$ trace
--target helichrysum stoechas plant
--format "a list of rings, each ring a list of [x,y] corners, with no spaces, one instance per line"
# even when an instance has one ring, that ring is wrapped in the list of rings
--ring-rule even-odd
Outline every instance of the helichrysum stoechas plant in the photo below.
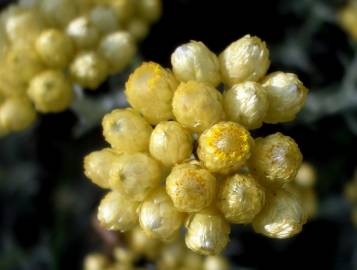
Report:
[[[36,0],[34,1],[23,1],[19,4],[13,5],[4,10],[0,16],[0,136],[11,132],[23,130],[32,124],[36,117],[36,111],[43,113],[56,113],[67,109],[74,99],[73,88],[74,83],[84,88],[94,90],[111,75],[120,72],[130,64],[136,52],[136,43],[145,37],[149,29],[149,25],[159,18],[161,11],[161,0],[107,0],[103,1],[95,0]]]
[[[83,270],[111,270],[118,269],[122,270],[147,269],[136,266],[137,262],[145,260],[152,265],[154,265],[156,270],[229,270],[229,265],[228,260],[222,256],[211,256],[203,257],[194,253],[186,248],[181,238],[180,238],[173,242],[163,245],[157,240],[149,238],[140,228],[136,228],[125,234],[124,243],[120,246],[114,248],[112,254],[113,259],[101,253],[92,253],[87,255],[84,259]]]
[[[105,228],[114,230],[127,231],[139,224],[148,236],[165,241],[174,239],[182,226],[186,226],[185,241],[187,246],[198,253],[208,255],[220,253],[229,241],[230,224],[252,224],[255,231],[272,238],[289,238],[300,232],[309,215],[305,212],[299,197],[288,191],[286,186],[295,179],[302,161],[302,155],[297,144],[291,137],[278,133],[264,137],[253,139],[249,130],[259,128],[264,123],[283,123],[293,120],[304,104],[307,90],[296,75],[279,71],[267,74],[269,66],[269,52],[264,42],[257,37],[247,35],[228,46],[218,57],[201,42],[192,41],[177,48],[171,56],[172,70],[164,68],[154,62],[144,63],[131,74],[126,84],[126,96],[132,108],[114,110],[105,116],[102,123],[104,136],[110,147],[89,154],[84,161],[85,174],[98,186],[111,190],[100,203],[98,210],[98,219]],[[222,81],[225,87],[223,94],[216,88]]]

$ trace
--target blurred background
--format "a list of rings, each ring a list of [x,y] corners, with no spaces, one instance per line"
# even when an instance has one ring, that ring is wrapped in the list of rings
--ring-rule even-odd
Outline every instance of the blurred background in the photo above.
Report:
[[[253,136],[280,131],[296,140],[306,160],[316,168],[317,174],[316,190],[318,198],[318,210],[315,217],[305,225],[303,231],[291,240],[274,240],[255,234],[249,226],[235,226],[231,235],[232,241],[226,251],[233,269],[330,269],[357,270],[357,242],[356,225],[352,219],[352,204],[344,195],[345,185],[353,179],[357,163],[357,42],[339,23],[338,13],[348,2],[343,0],[277,0],[263,1],[255,0],[245,1],[163,0],[163,13],[161,19],[152,27],[148,36],[139,46],[139,55],[133,65],[123,74],[107,81],[100,86],[102,91],[91,92],[88,99],[75,103],[70,110],[63,113],[42,115],[32,129],[0,139],[0,270],[29,269],[81,269],[84,256],[89,252],[105,248],[105,244],[93,225],[93,214],[103,192],[84,177],[82,166],[83,157],[90,152],[105,147],[99,119],[114,106],[125,105],[120,92],[130,71],[143,60],[155,61],[166,67],[170,67],[170,55],[177,46],[190,40],[201,40],[213,51],[218,53],[229,44],[246,34],[256,35],[266,41],[271,53],[271,71],[279,70],[296,73],[310,90],[306,107],[294,123],[281,125],[266,125]],[[1,9],[16,1],[1,0]]]

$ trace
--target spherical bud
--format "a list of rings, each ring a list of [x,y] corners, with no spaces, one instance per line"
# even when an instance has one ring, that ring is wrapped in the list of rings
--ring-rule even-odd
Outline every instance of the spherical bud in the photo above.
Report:
[[[127,32],[122,31],[118,31],[107,35],[101,41],[98,50],[100,54],[104,56],[109,65],[110,73],[112,74],[117,73],[121,71],[129,65],[133,58],[136,52],[136,46],[131,37]]]
[[[14,8],[13,10],[10,9],[8,14],[5,13],[5,18],[4,27],[8,38],[11,42],[15,44],[32,42],[42,30],[44,28],[44,24],[39,15],[34,9],[23,9],[19,8],[19,9]]]
[[[113,9],[120,23],[125,23],[130,19],[133,17],[137,2],[138,1],[126,0],[92,0],[94,4],[99,5],[106,5]]]
[[[203,255],[215,255],[220,253],[226,246],[229,240],[230,226],[220,214],[218,211],[211,209],[206,209],[196,213],[192,214],[188,219],[186,224],[187,230],[185,240],[187,247],[196,252]]]
[[[265,77],[262,83],[263,87],[265,88],[268,95],[269,104],[269,108],[265,118],[263,122],[270,123],[288,122],[293,120],[298,112],[301,110],[304,105],[305,101],[308,91],[303,84],[298,78],[295,74],[289,73],[278,72],[274,72]]]
[[[138,3],[138,12],[142,18],[151,23],[156,21],[161,17],[162,9],[162,5],[161,0],[139,0]]]
[[[71,39],[61,31],[54,29],[48,29],[50,30],[43,31],[37,39],[36,42],[36,49],[43,62],[45,62],[48,66],[56,68],[65,68],[70,62],[74,54],[74,48]]]
[[[170,71],[165,69],[158,64],[151,62],[147,62],[138,67],[130,76],[126,84],[126,88],[125,93],[130,104],[133,108],[141,113],[150,123],[155,125],[162,121],[169,120],[173,118],[171,102],[174,92],[177,88],[178,82]]]
[[[192,41],[178,47],[171,56],[171,62],[175,76],[181,81],[187,81],[192,80],[206,83],[214,87],[218,85],[221,80],[220,76],[219,63],[217,56],[213,53],[201,42]]]
[[[109,148],[105,148],[99,151],[95,151],[87,155],[84,159],[84,174],[94,183],[102,188],[110,188],[110,172],[114,164],[116,164],[119,154]]]
[[[251,137],[249,132],[243,127],[237,123],[233,122],[221,122],[208,129],[199,137],[197,153],[199,158],[210,171],[227,174],[226,173],[237,171],[247,160],[250,156],[253,143],[253,139]]]
[[[83,270],[102,270],[106,269],[109,265],[109,260],[104,255],[97,253],[93,253],[88,255],[84,258],[84,261]]]
[[[172,103],[174,115],[179,123],[193,131],[200,133],[214,124],[224,119],[225,117],[222,104],[222,96],[220,92],[214,88],[206,84],[194,81],[185,82],[181,83],[175,92]]]
[[[166,189],[173,202],[175,207],[180,211],[187,212],[196,212],[210,205],[214,197],[216,189],[216,178],[206,170],[198,165],[190,164],[181,164],[174,167],[166,180]]]
[[[7,98],[6,101],[1,104],[0,109],[0,122],[4,129],[8,131],[21,131],[27,128],[32,125],[36,118],[36,112],[33,107],[29,99],[23,96],[19,96],[15,97]]]
[[[194,270],[202,270],[203,262],[203,256],[200,255],[190,251],[188,251],[182,259],[182,264],[180,268],[177,269],[180,270],[187,270],[185,269]]]
[[[39,0],[41,1],[40,6],[41,11],[44,16],[45,16],[47,21],[52,25],[58,27],[65,27],[77,14],[76,5],[74,5],[73,0]]]
[[[219,58],[223,80],[226,85],[231,86],[237,83],[245,81],[257,81],[265,75],[270,65],[269,52],[266,46],[265,42],[254,36],[247,35],[242,38],[232,43],[220,54]]]
[[[149,31],[149,25],[145,20],[137,18],[134,18],[130,20],[127,26],[127,30],[130,34],[135,40],[140,41],[142,40],[148,35]]]
[[[108,64],[102,56],[97,53],[93,51],[84,52],[77,55],[73,61],[70,66],[70,73],[73,78],[80,86],[94,90],[103,82],[104,82],[107,77],[108,73]]]
[[[165,122],[162,122],[157,125],[153,131],[150,138],[150,146],[149,144],[150,153],[153,157],[161,162],[167,166],[172,166],[183,161],[187,159],[192,155],[193,145],[193,140],[192,136],[189,131],[184,128],[178,123],[174,121],[169,121]]]
[[[265,201],[265,191],[250,174],[236,174],[227,178],[221,183],[219,192],[218,193],[218,207],[229,222],[237,224],[243,224],[250,223],[256,215],[260,212],[264,205]]]
[[[78,49],[90,49],[95,47],[99,40],[100,36],[100,34],[98,30],[95,25],[92,24],[89,18],[85,16],[81,16],[81,17],[76,18],[70,22],[66,29],[66,32],[71,39],[73,40],[76,45]]]
[[[100,223],[103,227],[109,230],[118,230],[122,232],[130,230],[134,228],[137,223],[138,216],[137,215],[137,209],[140,203],[130,200],[128,197],[121,193],[116,191],[113,191],[108,193],[102,200],[98,208],[98,212],[97,216]]]
[[[72,83],[68,79],[62,72],[53,70],[48,70],[41,73],[34,77],[31,81],[27,92],[29,97],[34,104],[37,110],[43,113],[56,112],[60,112],[66,110],[70,105],[73,99]]]
[[[163,246],[160,254],[160,258],[157,264],[158,270],[177,269],[182,262],[182,257],[183,259],[187,251],[187,249],[183,241],[175,241],[171,243],[166,243]]]
[[[255,141],[255,145],[253,149],[251,158],[249,161],[251,171],[263,185],[270,187],[278,187],[294,179],[300,167],[302,160],[302,155],[298,146],[293,139],[278,132],[263,138],[257,138]]]
[[[147,121],[135,112],[129,109],[117,109],[105,115],[102,122],[103,130],[103,134],[107,142],[114,148],[121,152],[133,153],[136,152],[147,151],[152,130],[152,128]]]
[[[204,263],[203,270],[229,270],[229,263],[225,257],[223,256],[207,256],[204,261]]]
[[[25,95],[26,94],[27,86],[27,82],[26,82],[18,77],[18,72],[16,73],[13,71],[17,69],[12,69],[10,65],[9,67],[6,63],[1,66],[0,67],[0,93],[6,97],[17,96]]]
[[[279,189],[270,194],[267,194],[267,198],[266,205],[253,221],[253,227],[256,232],[272,238],[278,238],[280,239],[292,237],[300,232],[305,221],[305,217],[301,206],[295,196],[286,191],[282,189]]]
[[[316,172],[313,166],[310,164],[306,162],[303,162],[300,167],[297,174],[295,179],[295,183],[299,186],[307,188],[309,187],[313,187],[315,184],[317,176],[316,177]]]
[[[159,187],[150,194],[144,201],[141,206],[139,216],[139,220],[141,227],[147,235],[164,241],[172,239],[173,236],[175,236],[180,227],[183,222],[184,214],[179,212],[174,206],[170,198],[163,187]]]
[[[115,12],[110,6],[98,5],[93,7],[90,11],[89,18],[91,24],[102,33],[109,33],[114,31],[119,28],[118,27],[118,19]]]
[[[260,84],[254,82],[248,81],[242,83],[236,84],[229,90],[225,91],[224,96],[223,102],[226,115],[229,120],[239,123],[248,129],[255,129],[261,127],[264,119],[268,110],[269,105],[268,98],[266,91]]]
[[[137,153],[129,154],[125,153],[120,156],[110,172],[110,184],[112,189],[122,191],[132,200],[139,201],[143,201],[146,196],[156,187],[159,185],[161,176],[160,166],[156,161],[147,155],[143,153]]]

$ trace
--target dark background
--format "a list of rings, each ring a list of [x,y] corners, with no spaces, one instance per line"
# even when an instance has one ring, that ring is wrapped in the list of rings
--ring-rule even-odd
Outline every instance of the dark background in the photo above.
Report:
[[[0,140],[0,269],[12,270],[23,269],[81,269],[83,257],[89,252],[102,249],[103,245],[92,225],[91,218],[102,192],[82,176],[82,159],[87,153],[105,146],[99,126],[80,137],[73,137],[73,129],[78,123],[78,117],[71,111],[59,114],[42,116],[32,130]],[[163,15],[161,20],[153,26],[150,35],[139,45],[143,60],[151,60],[170,67],[170,55],[177,46],[190,40],[202,40],[212,51],[219,52],[233,41],[248,33],[263,38],[271,50],[272,65],[270,71],[281,70],[297,73],[306,86],[311,89],[310,94],[319,96],[322,103],[330,95],[341,90],[341,85],[357,47],[333,19],[336,12],[346,1],[293,0],[245,1],[163,0]],[[265,126],[254,135],[263,135],[278,131],[291,136],[297,141],[306,160],[315,165],[318,171],[318,182],[317,189],[320,205],[317,217],[304,226],[303,232],[291,240],[272,240],[256,234],[247,226],[235,226],[231,236],[234,241],[226,251],[233,265],[250,269],[329,269],[354,270],[357,264],[356,233],[350,219],[350,206],[342,196],[344,184],[352,178],[357,162],[356,154],[357,146],[356,132],[351,121],[356,118],[357,106],[338,109],[332,113],[323,110],[316,115],[307,109],[294,124]],[[3,7],[8,1],[1,1]]]

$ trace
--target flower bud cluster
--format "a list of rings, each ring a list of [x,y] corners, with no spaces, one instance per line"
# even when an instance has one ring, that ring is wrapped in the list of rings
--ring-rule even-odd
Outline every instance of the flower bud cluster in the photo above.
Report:
[[[29,3],[13,4],[0,13],[0,136],[9,133],[25,129],[33,123],[36,117],[36,111],[43,113],[56,113],[66,110],[71,104],[74,98],[73,87],[76,83],[83,88],[94,90],[111,75],[119,73],[129,65],[136,53],[136,43],[148,34],[149,25],[157,20],[161,13],[161,0],[107,0],[103,1],[95,0],[36,0]]]
[[[117,109],[106,115],[102,123],[104,137],[111,147],[89,154],[84,161],[85,174],[97,185],[110,190],[99,206],[98,217],[103,227],[124,231],[134,228],[137,222],[148,236],[168,242],[176,238],[182,225],[186,226],[185,239],[187,247],[200,254],[211,255],[220,253],[228,243],[231,224],[252,224],[256,232],[275,238],[291,237],[300,232],[307,218],[299,198],[287,190],[285,186],[295,179],[302,161],[302,155],[298,146],[292,138],[279,133],[260,138],[253,139],[249,130],[261,126],[263,122],[278,123],[290,121],[303,106],[307,91],[296,75],[282,72],[266,73],[270,64],[268,48],[259,38],[247,35],[227,47],[218,57],[202,43],[193,41],[177,48],[171,56],[173,70],[166,69],[154,62],[144,63],[131,74],[126,84],[126,95],[131,108]],[[223,95],[216,87],[223,82],[225,86]]]

